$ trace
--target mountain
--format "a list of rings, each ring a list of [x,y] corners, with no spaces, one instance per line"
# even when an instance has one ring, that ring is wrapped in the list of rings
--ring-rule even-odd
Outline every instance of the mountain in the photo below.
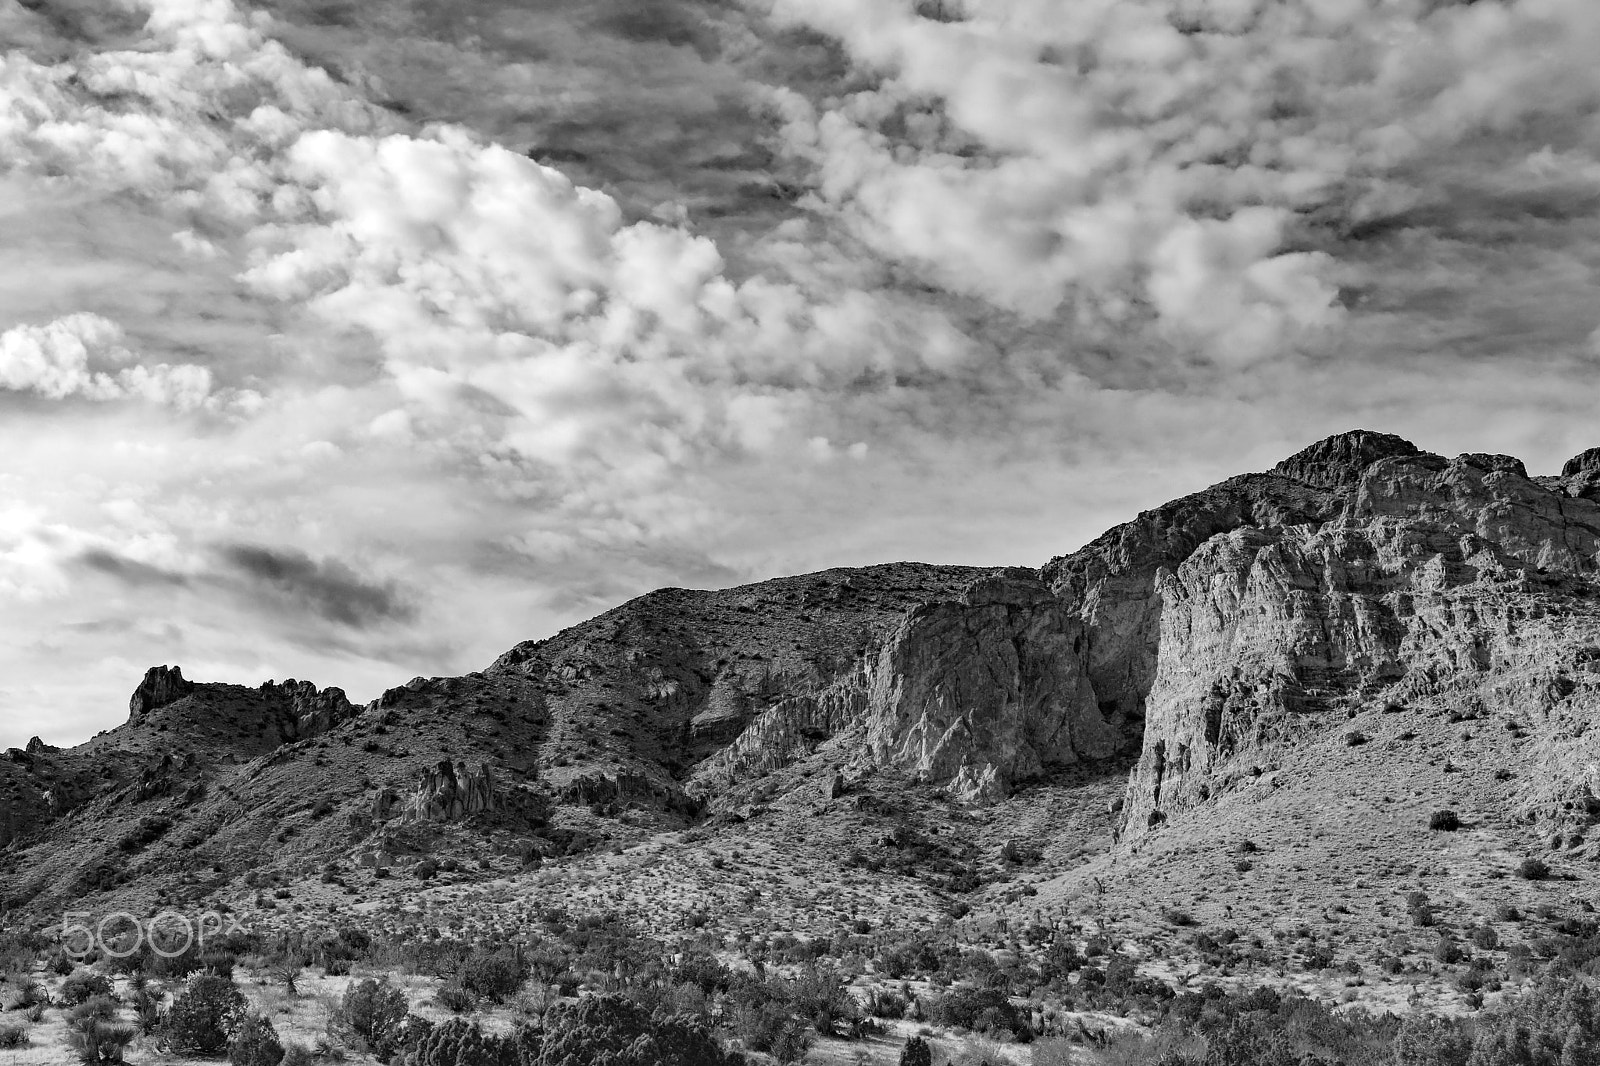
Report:
[[[408,868],[427,856],[456,855],[487,877],[621,876],[599,857],[628,847],[691,858],[722,840],[765,849],[805,877],[906,877],[905,906],[932,914],[956,897],[998,914],[1016,903],[1144,915],[1179,905],[1213,917],[1327,910],[1330,890],[1370,897],[1371,914],[1347,907],[1351,929],[1376,936],[1394,893],[1430,883],[1470,915],[1552,888],[1513,875],[1522,858],[1542,855],[1561,877],[1587,880],[1600,848],[1587,831],[1600,812],[1600,742],[1592,731],[1600,682],[1600,448],[1578,455],[1556,476],[1530,477],[1516,458],[1478,453],[1443,459],[1392,435],[1356,430],[1314,444],[1263,473],[1241,475],[1143,514],[1042,567],[989,570],[902,563],[784,578],[722,591],[658,590],[544,640],[520,643],[477,673],[411,680],[363,707],[299,680],[248,688],[186,680],[177,668],[153,668],[133,695],[128,722],[72,749],[33,744],[0,758],[0,890],[18,915],[39,921],[68,905],[249,898],[246,877],[321,884],[304,905],[334,912],[391,890],[348,873]],[[1458,810],[1464,831],[1429,835],[1425,824],[1434,808]],[[1002,841],[1019,841],[1034,864],[1023,874]]]

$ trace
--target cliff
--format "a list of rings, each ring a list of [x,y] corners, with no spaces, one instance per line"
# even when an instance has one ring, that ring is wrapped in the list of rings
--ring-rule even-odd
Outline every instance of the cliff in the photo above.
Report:
[[[1418,700],[1442,701],[1475,714],[1549,712],[1549,698],[1528,706],[1519,687],[1505,683],[1531,669],[1556,670],[1600,636],[1591,620],[1600,547],[1600,503],[1527,478],[1519,462],[1500,456],[1466,455],[1454,460],[1395,449],[1381,455],[1355,453],[1337,475],[1292,460],[1278,469],[1306,484],[1336,486],[1340,507],[1323,521],[1288,526],[1250,525],[1213,535],[1158,579],[1159,623],[1141,756],[1126,793],[1124,833],[1132,838],[1227,791],[1270,759],[1274,746],[1313,731],[1334,728],[1372,707],[1401,709]],[[1553,634],[1545,620],[1567,619]]]

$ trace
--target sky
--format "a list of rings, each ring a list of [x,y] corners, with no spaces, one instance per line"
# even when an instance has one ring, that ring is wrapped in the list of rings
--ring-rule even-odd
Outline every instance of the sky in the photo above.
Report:
[[[1544,474],[1600,438],[1600,4],[1581,0],[827,0],[0,0],[0,745],[76,742],[125,720],[128,695],[150,665],[174,663],[198,681],[307,679],[364,701],[412,677],[480,670],[500,653],[659,586],[718,587],[828,567],[890,561],[1038,565],[1145,509],[1356,426],[1398,433],[1438,453],[1508,452]]]

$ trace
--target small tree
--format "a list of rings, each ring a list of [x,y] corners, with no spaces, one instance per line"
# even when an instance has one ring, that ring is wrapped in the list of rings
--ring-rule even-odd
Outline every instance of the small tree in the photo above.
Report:
[[[399,1046],[402,1028],[408,1012],[408,1005],[404,994],[384,980],[368,979],[348,986],[334,1019],[336,1028],[360,1041],[380,1059],[385,1059]]]

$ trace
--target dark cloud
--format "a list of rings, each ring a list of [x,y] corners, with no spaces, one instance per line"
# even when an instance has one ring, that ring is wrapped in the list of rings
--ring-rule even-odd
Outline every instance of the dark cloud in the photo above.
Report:
[[[356,628],[366,628],[388,622],[403,622],[415,619],[417,611],[408,594],[396,582],[369,582],[340,561],[317,561],[302,552],[236,543],[222,548],[220,554],[227,567],[255,591],[267,594],[292,611],[312,613],[326,620]]]
[[[132,559],[108,550],[96,548],[84,551],[78,558],[80,564],[96,572],[110,576],[128,585],[136,587],[165,586],[174,587],[187,585],[189,580],[186,575]]]

